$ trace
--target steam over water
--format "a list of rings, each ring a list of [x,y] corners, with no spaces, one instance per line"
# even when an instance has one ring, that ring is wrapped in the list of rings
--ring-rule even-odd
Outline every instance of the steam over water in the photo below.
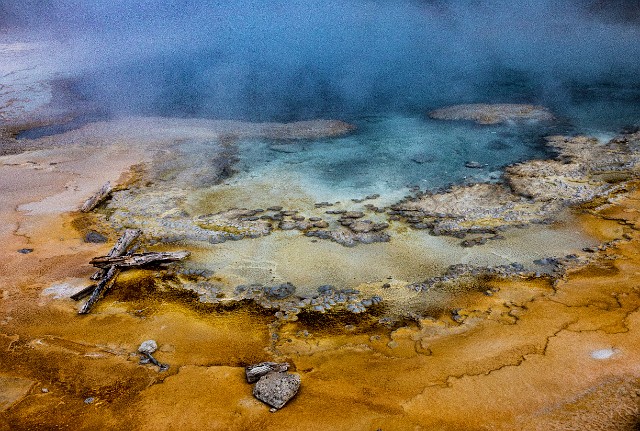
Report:
[[[74,68],[83,77],[81,91],[113,112],[156,113],[172,116],[192,116],[259,120],[343,117],[392,111],[421,112],[441,105],[468,102],[517,102],[540,103],[566,113],[589,97],[611,102],[610,109],[624,110],[623,101],[637,103],[640,98],[638,67],[640,55],[640,37],[637,2],[584,0],[558,1],[491,0],[460,2],[443,0],[355,1],[198,1],[111,1],[83,2],[76,0],[10,2],[2,2],[4,27],[19,26],[24,32],[71,41]]]
[[[444,0],[358,1],[170,1],[159,2],[122,0],[89,2],[67,0],[59,1],[8,1],[0,6],[3,26],[35,37],[63,39],[69,48],[64,58],[71,66],[71,86],[103,114],[159,115],[173,117],[198,117],[260,121],[291,121],[332,117],[358,125],[356,134],[333,142],[330,148],[323,144],[298,144],[286,154],[266,143],[241,153],[246,169],[279,164],[310,174],[310,181],[369,192],[412,184],[435,187],[466,180],[495,180],[495,170],[514,161],[545,156],[541,137],[553,133],[592,133],[610,136],[624,127],[640,124],[640,29],[637,2],[486,0],[462,2]],[[547,106],[559,119],[552,127],[535,125],[478,127],[470,124],[441,124],[426,117],[429,111],[449,104],[474,103],[529,103]],[[470,170],[463,165],[470,160],[485,165],[483,170]]]

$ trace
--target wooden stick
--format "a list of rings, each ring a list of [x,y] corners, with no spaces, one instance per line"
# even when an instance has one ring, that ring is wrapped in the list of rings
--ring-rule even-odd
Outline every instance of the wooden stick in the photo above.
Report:
[[[86,314],[90,311],[93,306],[101,297],[114,283],[116,278],[120,272],[119,268],[115,266],[111,266],[107,271],[105,275],[100,281],[94,290],[90,297],[80,310],[78,314]]]
[[[94,291],[97,286],[96,284],[92,284],[92,285],[86,287],[80,291],[70,296],[70,298],[76,301],[78,301],[89,295]]]
[[[132,243],[138,238],[141,233],[141,231],[137,229],[127,229],[119,239],[111,250],[107,255],[109,257],[117,257],[123,255]],[[94,273],[91,277],[92,280],[98,280],[104,277],[106,273],[107,269],[101,269]]]
[[[104,268],[113,266],[122,267],[130,267],[139,266],[155,262],[170,262],[184,259],[190,255],[190,252],[186,251],[180,251],[178,252],[159,252],[143,253],[114,257],[105,256],[93,258],[90,262],[93,266]]]
[[[109,196],[112,190],[112,186],[108,180],[101,188],[98,192],[85,201],[81,208],[81,212],[88,212],[96,207]]]

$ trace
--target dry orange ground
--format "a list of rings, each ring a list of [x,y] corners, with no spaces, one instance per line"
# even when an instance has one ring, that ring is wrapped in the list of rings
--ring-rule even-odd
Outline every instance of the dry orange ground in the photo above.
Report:
[[[497,290],[493,297],[474,292],[457,299],[464,323],[456,323],[447,317],[411,324],[393,331],[380,327],[344,325],[351,322],[307,318],[278,328],[279,339],[272,340],[269,325],[274,318],[250,307],[224,311],[203,308],[178,295],[152,291],[132,278],[113,291],[90,316],[77,316],[75,302],[41,294],[44,289],[66,280],[85,280],[92,272],[88,259],[109,249],[108,245],[84,244],[71,226],[71,216],[44,215],[22,216],[12,207],[35,196],[13,196],[9,175],[0,182],[6,185],[2,235],[3,247],[0,278],[0,429],[69,429],[362,430],[547,430],[562,429],[637,430],[640,412],[640,192],[634,189],[597,215],[578,215],[575,222],[604,241],[627,235],[602,253],[596,264],[574,271],[554,285],[544,280],[487,283]],[[243,376],[243,364],[272,359],[290,361],[302,378],[302,390],[284,409],[274,414],[253,398]],[[139,364],[134,352],[141,340],[156,339],[161,347],[156,358],[172,366],[166,374]],[[36,250],[30,254],[15,253],[22,246]],[[38,192],[47,194],[47,183]]]

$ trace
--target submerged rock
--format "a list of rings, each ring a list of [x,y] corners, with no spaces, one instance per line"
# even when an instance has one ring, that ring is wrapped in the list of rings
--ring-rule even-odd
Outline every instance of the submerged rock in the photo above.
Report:
[[[312,139],[341,136],[350,133],[356,129],[355,126],[339,120],[311,120],[309,121],[301,121],[289,123],[262,123],[262,135],[268,139],[281,140]]]
[[[429,116],[434,119],[447,120],[468,120],[487,125],[510,122],[533,121],[550,121],[554,119],[553,115],[547,108],[540,106],[524,104],[463,104],[443,108],[430,112]]]
[[[304,235],[311,237],[316,237],[322,239],[328,239],[347,247],[353,247],[359,244],[368,244],[378,242],[386,242],[390,241],[390,237],[387,233],[373,230],[373,223],[371,226],[367,225],[372,230],[364,231],[355,231],[348,228],[343,228],[335,230],[325,230],[309,231]],[[382,226],[377,227],[382,228]]]
[[[107,238],[103,235],[93,230],[88,232],[85,236],[84,241],[88,243],[103,243],[107,242]]]
[[[468,161],[465,163],[465,167],[473,169],[482,169],[486,166],[476,161]]]
[[[296,395],[300,387],[301,380],[299,374],[291,374],[284,372],[273,372],[261,377],[254,387],[253,394],[256,398],[274,408],[275,409],[280,409],[291,399]]]

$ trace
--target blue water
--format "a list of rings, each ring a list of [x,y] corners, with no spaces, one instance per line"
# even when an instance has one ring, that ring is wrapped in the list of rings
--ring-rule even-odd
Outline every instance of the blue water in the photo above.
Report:
[[[311,141],[288,142],[260,141],[246,142],[240,145],[240,171],[247,173],[255,171],[295,173],[313,187],[326,190],[335,190],[354,198],[376,193],[383,193],[413,186],[431,190],[462,182],[495,181],[499,180],[502,168],[506,165],[534,158],[546,158],[552,155],[544,145],[543,137],[557,130],[544,125],[522,126],[482,126],[467,122],[451,122],[432,120],[424,116],[411,116],[391,115],[356,119],[357,131],[344,137]],[[473,161],[482,168],[473,168],[464,166]]]
[[[640,86],[632,84],[601,83],[565,86],[554,95],[535,94],[535,89],[524,82],[506,75],[496,85],[476,91],[475,97],[483,95],[480,99],[462,97],[448,101],[424,100],[419,110],[414,106],[391,111],[375,105],[357,113],[324,107],[314,118],[339,119],[357,125],[357,131],[344,137],[306,141],[280,142],[263,140],[238,143],[240,161],[236,167],[240,172],[271,176],[275,185],[279,173],[293,173],[318,195],[330,200],[334,194],[355,198],[376,193],[381,194],[416,186],[423,190],[433,190],[461,183],[499,181],[502,167],[524,160],[553,157],[553,153],[544,145],[544,136],[557,135],[591,134],[603,139],[611,138],[622,129],[640,126]],[[463,121],[440,121],[427,118],[429,110],[450,104],[477,102],[498,103],[529,103],[543,100],[557,118],[556,122],[521,125],[480,125]],[[21,133],[19,139],[32,139],[61,133],[81,127],[88,122],[107,119],[87,114],[67,123],[32,129]],[[183,117],[197,117],[208,112],[193,113],[192,109],[175,103],[175,94],[162,102],[164,108],[147,113]],[[307,111],[287,111],[287,119],[291,121],[307,118]],[[240,116],[233,119],[254,120],[258,118]],[[260,120],[283,121],[278,116]],[[470,162],[481,168],[468,167]],[[189,153],[188,145],[181,151]]]

